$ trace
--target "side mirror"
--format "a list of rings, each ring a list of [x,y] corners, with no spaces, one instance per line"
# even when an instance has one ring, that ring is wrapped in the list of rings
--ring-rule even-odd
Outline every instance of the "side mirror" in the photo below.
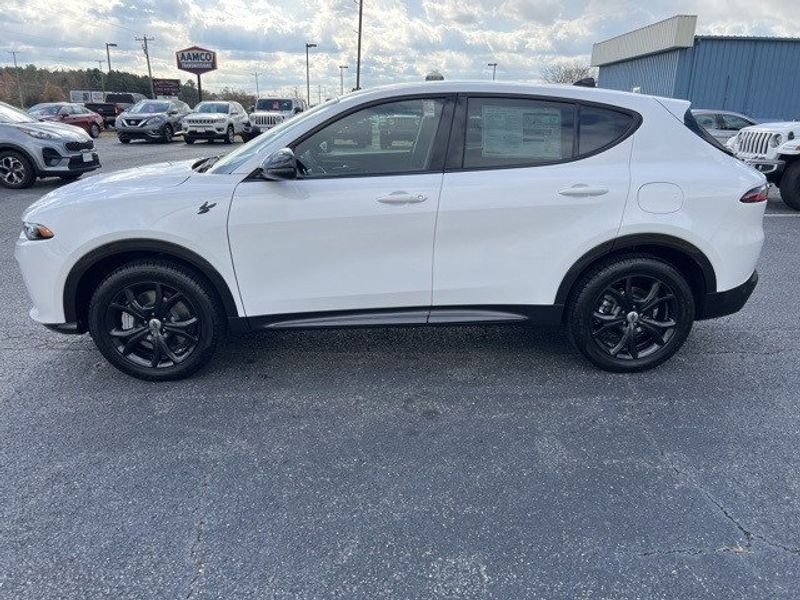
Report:
[[[296,179],[298,170],[297,165],[297,161],[293,151],[289,148],[284,148],[273,153],[264,160],[261,167],[261,174],[262,178],[271,181],[289,180]]]

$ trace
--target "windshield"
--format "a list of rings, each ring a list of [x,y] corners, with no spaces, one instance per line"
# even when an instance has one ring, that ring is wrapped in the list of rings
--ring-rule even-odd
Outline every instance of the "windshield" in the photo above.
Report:
[[[288,99],[259,99],[256,103],[256,111],[273,111],[288,112],[293,110],[293,101]]]
[[[50,116],[58,114],[61,107],[60,105],[45,105],[31,108],[28,113],[41,116]]]
[[[0,102],[0,123],[30,123],[35,121],[30,115],[16,108],[2,102]]]
[[[169,102],[141,101],[128,110],[130,113],[137,114],[141,114],[164,113],[168,111],[169,107]]]
[[[204,103],[201,103],[195,107],[193,112],[200,113],[211,113],[228,114],[229,107],[227,103],[214,102]]]
[[[293,128],[300,127],[307,120],[338,103],[338,98],[334,98],[316,106],[315,107],[273,127],[218,161],[210,171],[212,173],[230,173],[257,154],[276,137]]]

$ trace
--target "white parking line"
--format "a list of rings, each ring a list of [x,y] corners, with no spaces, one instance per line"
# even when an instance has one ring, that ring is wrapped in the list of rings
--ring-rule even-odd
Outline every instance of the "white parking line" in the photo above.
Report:
[[[764,216],[768,218],[770,217],[775,218],[775,217],[788,218],[796,218],[800,217],[800,213],[794,214],[780,213],[776,213],[774,214],[765,214]]]

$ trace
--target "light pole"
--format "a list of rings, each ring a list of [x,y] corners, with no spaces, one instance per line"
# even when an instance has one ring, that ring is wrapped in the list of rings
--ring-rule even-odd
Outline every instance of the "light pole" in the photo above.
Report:
[[[498,65],[499,64],[495,62],[493,63],[488,63],[488,67],[492,67],[493,71],[492,72],[492,80],[494,81],[496,78],[496,70]]]
[[[258,100],[259,94],[259,81],[258,76],[259,78],[259,72],[255,72],[251,74],[254,75],[255,79],[256,95],[256,100]]]
[[[363,20],[363,0],[359,0],[358,31],[357,61],[356,86],[356,90],[360,90],[361,60]]]
[[[340,73],[340,90],[341,95],[344,95],[344,82],[343,84],[344,78],[344,70],[349,68],[349,66],[347,65],[339,65]]]
[[[311,105],[310,88],[309,62],[309,49],[317,47],[317,44],[305,43],[306,57],[306,68],[307,90],[307,99],[309,106]]]
[[[117,43],[105,43],[107,58],[108,72],[110,73],[111,69],[110,50],[108,50],[112,47],[117,47]]]

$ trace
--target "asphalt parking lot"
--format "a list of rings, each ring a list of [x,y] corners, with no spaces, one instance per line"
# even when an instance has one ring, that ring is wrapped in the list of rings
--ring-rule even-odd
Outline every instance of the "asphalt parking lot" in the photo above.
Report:
[[[46,181],[25,192],[0,191],[2,321],[0,333],[0,597],[18,600],[52,598],[466,599],[579,598],[796,598],[800,587],[800,268],[800,218],[774,198],[769,204],[760,283],[747,307],[737,315],[697,324],[684,349],[669,364],[646,374],[623,376],[596,371],[575,355],[560,332],[508,326],[269,333],[233,340],[203,374],[184,382],[151,385],[122,375],[103,360],[87,336],[61,337],[30,322],[28,301],[12,255],[24,207],[62,182]],[[107,133],[98,143],[105,171],[165,160],[206,156],[231,150],[223,144],[120,145]]]

